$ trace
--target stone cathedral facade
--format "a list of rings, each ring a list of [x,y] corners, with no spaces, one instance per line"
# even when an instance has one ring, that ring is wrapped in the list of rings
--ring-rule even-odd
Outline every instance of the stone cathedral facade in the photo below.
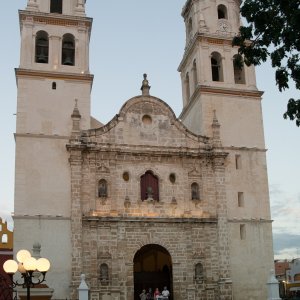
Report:
[[[255,72],[252,67],[237,68],[233,62],[238,49],[231,47],[232,37],[237,33],[240,23],[239,0],[187,0],[181,13],[186,27],[186,48],[178,69],[182,78],[183,109],[179,119],[164,101],[150,95],[150,87],[146,73],[142,79],[141,94],[126,101],[116,116],[105,126],[90,116],[90,96],[93,78],[89,71],[89,42],[93,20],[85,16],[85,0],[28,0],[27,7],[19,12],[21,35],[21,49],[20,66],[16,70],[18,92],[16,138],[15,221],[14,249],[31,248],[36,241],[42,245],[42,254],[51,261],[52,266],[47,278],[47,284],[55,290],[53,299],[76,299],[81,274],[85,274],[89,286],[91,300],[136,300],[142,289],[168,287],[172,300],[267,299],[266,281],[273,264],[272,237],[261,104],[262,93],[256,87]]]

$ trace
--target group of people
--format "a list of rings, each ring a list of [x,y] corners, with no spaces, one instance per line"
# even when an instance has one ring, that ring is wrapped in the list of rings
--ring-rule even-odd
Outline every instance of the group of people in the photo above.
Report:
[[[151,288],[150,287],[148,292],[146,292],[145,288],[140,295],[139,294],[141,300],[168,300],[170,295],[170,293],[166,286],[164,288],[161,293],[157,287],[154,292],[153,292]]]

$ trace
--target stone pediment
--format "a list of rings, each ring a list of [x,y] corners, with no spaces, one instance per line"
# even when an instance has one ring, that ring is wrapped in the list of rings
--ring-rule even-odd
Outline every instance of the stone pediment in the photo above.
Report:
[[[120,111],[108,124],[96,129],[89,130],[85,133],[90,137],[89,142],[97,144],[115,145],[134,146],[148,146],[152,148],[157,147],[163,147],[187,149],[191,148],[194,149],[204,148],[211,140],[206,137],[197,135],[188,130],[183,124],[175,115],[171,108],[165,102],[158,98],[149,96],[137,96],[127,101],[123,106]]]

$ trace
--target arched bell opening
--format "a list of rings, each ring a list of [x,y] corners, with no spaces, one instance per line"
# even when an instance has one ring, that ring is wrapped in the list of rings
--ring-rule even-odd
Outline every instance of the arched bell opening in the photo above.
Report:
[[[49,42],[48,33],[44,31],[40,31],[36,33],[35,48],[35,62],[38,63],[48,63]]]
[[[149,244],[144,246],[139,250],[136,253],[133,260],[134,266],[134,300],[140,300],[139,296],[145,288],[146,292],[151,288],[153,294],[157,287],[161,293],[165,285],[170,292],[169,300],[173,300],[173,288],[172,261],[171,256],[167,250],[163,247],[159,245],[155,244]]]
[[[65,34],[63,37],[62,44],[62,65],[74,66],[75,64],[75,39],[73,35],[69,34]]]

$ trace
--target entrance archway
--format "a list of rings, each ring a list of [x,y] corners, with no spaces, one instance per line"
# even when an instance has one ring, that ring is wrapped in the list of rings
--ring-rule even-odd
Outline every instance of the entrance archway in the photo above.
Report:
[[[140,300],[139,295],[144,288],[147,292],[150,287],[154,293],[155,288],[159,288],[160,293],[165,285],[170,290],[170,298],[168,299],[173,299],[172,294],[173,289],[172,276],[172,260],[170,255],[168,251],[163,247],[159,245],[155,244],[150,244],[144,246],[139,250],[135,254],[133,263],[134,263],[134,300]]]

